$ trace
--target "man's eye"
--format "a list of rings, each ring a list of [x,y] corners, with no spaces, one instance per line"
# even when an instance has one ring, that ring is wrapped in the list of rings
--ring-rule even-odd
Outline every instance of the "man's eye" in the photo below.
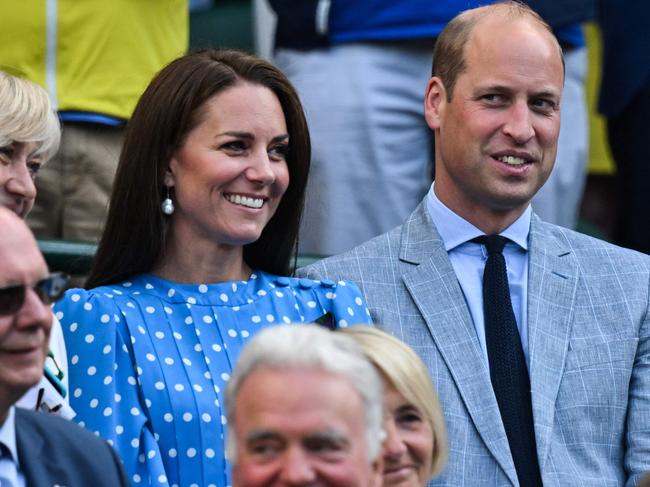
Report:
[[[491,103],[497,103],[502,102],[504,98],[503,95],[492,93],[489,94],[481,95],[481,99],[486,102]]]
[[[317,455],[326,456],[334,456],[339,454],[345,450],[344,444],[340,442],[327,439],[313,439],[311,440],[305,440],[304,445],[305,449],[313,454]]]
[[[536,99],[531,102],[531,105],[535,108],[539,110],[546,111],[551,111],[555,110],[556,104],[554,101],[546,99]]]
[[[251,454],[255,456],[267,458],[273,456],[279,452],[282,446],[276,442],[260,442],[249,445],[249,450]]]

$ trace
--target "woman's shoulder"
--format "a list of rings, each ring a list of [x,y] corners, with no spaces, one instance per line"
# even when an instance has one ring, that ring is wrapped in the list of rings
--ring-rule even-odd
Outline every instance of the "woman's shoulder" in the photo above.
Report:
[[[328,279],[322,279],[318,280],[298,277],[282,276],[278,276],[261,272],[257,272],[258,275],[262,275],[269,284],[270,287],[288,287],[298,289],[310,290],[314,292],[332,293],[336,291],[338,293],[360,295],[359,287],[353,282],[344,280],[336,281]]]
[[[273,276],[271,280],[275,289],[273,294],[280,296],[287,293],[282,289],[288,289],[306,318],[315,313],[319,315],[330,314],[334,317],[339,326],[345,326],[352,323],[369,323],[370,315],[364,299],[357,285],[348,281],[336,281],[328,279],[313,280],[304,278],[281,276]],[[306,321],[314,321],[313,318]]]
[[[129,281],[96,287],[91,289],[75,288],[68,289],[60,300],[54,306],[55,315],[64,325],[71,320],[75,320],[80,315],[87,317],[97,317],[106,323],[111,316],[121,314],[120,310],[125,302],[117,299],[121,297],[129,297],[140,294],[139,279],[134,279]]]

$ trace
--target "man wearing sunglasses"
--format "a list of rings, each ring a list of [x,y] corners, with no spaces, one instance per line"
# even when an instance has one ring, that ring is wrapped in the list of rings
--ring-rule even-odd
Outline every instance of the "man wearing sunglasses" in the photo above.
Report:
[[[14,407],[14,403],[31,387],[41,379],[48,350],[49,337],[53,318],[50,306],[65,289],[66,277],[60,274],[48,274],[47,266],[28,227],[16,214],[4,208],[0,208],[0,226],[3,230],[0,236],[0,345],[0,485],[14,487],[49,485],[62,485],[127,486],[120,461],[108,444],[74,424],[63,419]]]

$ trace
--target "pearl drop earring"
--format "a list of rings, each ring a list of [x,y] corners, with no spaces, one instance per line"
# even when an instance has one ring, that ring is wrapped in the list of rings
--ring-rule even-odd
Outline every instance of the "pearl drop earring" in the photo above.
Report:
[[[170,192],[169,187],[166,187],[166,197],[163,201],[161,205],[161,209],[164,214],[167,215],[172,215],[174,211],[174,205],[172,200],[170,197]]]

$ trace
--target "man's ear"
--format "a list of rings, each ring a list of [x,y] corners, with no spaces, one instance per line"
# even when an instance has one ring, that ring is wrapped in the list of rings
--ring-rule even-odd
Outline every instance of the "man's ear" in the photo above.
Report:
[[[434,76],[429,81],[425,93],[424,108],[425,118],[427,123],[432,130],[437,130],[440,126],[440,119],[447,103],[447,97],[446,90],[440,78]]]

